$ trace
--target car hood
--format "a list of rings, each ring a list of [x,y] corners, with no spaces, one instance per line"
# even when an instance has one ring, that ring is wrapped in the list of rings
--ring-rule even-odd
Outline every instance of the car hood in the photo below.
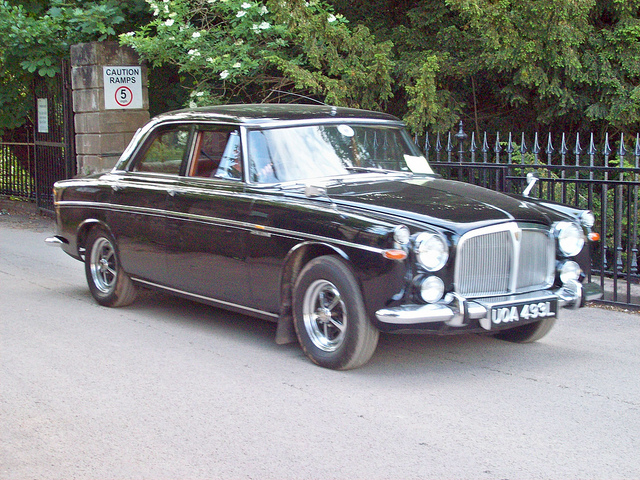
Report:
[[[342,208],[362,208],[375,212],[416,221],[439,225],[459,232],[471,229],[512,220],[550,225],[554,222],[565,218],[560,213],[523,198],[517,198],[470,184],[430,177],[414,178],[410,179],[348,183],[327,187],[327,194],[332,201]]]

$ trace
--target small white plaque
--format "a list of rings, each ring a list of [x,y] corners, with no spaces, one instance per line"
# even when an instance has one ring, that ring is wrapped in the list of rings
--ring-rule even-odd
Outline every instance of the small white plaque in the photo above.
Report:
[[[37,98],[37,127],[38,133],[49,133],[48,114],[48,99],[44,98]]]

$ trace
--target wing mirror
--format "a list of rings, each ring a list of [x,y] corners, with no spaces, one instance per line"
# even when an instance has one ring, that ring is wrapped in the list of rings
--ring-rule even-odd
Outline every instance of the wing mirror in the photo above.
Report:
[[[526,176],[527,186],[523,192],[523,196],[528,197],[529,197],[530,193],[539,179],[540,178],[537,172],[529,172]]]

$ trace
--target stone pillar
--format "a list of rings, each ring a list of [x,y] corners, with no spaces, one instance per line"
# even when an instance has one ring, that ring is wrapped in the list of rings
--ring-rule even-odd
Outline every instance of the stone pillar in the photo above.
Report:
[[[147,72],[146,66],[142,66],[135,51],[128,47],[121,46],[116,42],[92,42],[71,46],[71,55],[74,122],[76,135],[76,156],[78,174],[83,175],[110,170],[117,161],[137,129],[146,123],[149,119]],[[129,108],[107,109],[105,105],[105,91],[103,77],[103,66],[141,66],[142,85],[142,108]]]

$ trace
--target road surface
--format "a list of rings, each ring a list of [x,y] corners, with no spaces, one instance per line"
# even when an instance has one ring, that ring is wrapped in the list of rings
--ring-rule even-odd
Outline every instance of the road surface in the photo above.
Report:
[[[565,312],[553,331],[538,344],[516,345],[481,336],[438,337],[384,335],[371,362],[358,370],[338,373],[312,365],[296,345],[279,346],[274,343],[275,325],[157,293],[146,292],[130,307],[115,310],[97,306],[88,292],[81,263],[43,244],[51,224],[25,226],[0,220],[0,479],[17,479],[639,479],[640,470],[640,315],[594,308]]]

